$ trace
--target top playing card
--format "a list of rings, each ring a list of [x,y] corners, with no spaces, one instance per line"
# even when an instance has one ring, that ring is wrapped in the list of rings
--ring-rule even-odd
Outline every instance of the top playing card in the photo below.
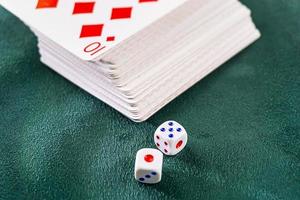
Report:
[[[84,60],[94,60],[108,50],[124,40],[152,23],[188,0],[66,0],[0,0],[1,5],[23,20],[28,25],[35,29],[80,58]]]

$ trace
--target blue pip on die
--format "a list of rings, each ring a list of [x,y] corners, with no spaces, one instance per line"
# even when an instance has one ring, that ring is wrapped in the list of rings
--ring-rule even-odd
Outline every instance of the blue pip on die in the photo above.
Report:
[[[160,151],[167,155],[175,155],[179,153],[186,145],[188,137],[187,138],[187,133],[183,126],[178,123],[178,122],[171,120],[166,122],[165,122],[158,127],[154,134],[154,140],[157,147]]]

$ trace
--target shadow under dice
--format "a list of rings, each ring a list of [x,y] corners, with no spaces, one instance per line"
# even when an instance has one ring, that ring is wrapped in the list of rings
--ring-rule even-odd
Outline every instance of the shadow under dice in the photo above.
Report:
[[[139,150],[136,155],[135,168],[135,179],[140,182],[144,183],[151,184],[157,183],[161,181],[162,171],[163,159],[163,155],[159,150],[155,149],[148,148],[144,148]]]
[[[157,147],[159,149],[165,154],[168,155],[175,155],[181,151],[186,145],[187,141],[187,133],[183,126],[178,123],[178,122],[169,120],[171,121],[169,121],[165,122],[158,127],[154,134],[154,140]]]

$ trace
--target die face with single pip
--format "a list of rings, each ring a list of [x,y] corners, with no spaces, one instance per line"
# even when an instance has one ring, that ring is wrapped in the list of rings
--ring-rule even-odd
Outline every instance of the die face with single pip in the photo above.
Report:
[[[178,123],[178,122],[172,120],[168,120],[170,121],[165,122],[159,126],[155,132],[154,136],[154,140],[157,147],[159,149],[165,154],[168,155],[175,155],[181,151],[186,145],[187,141],[187,133],[183,126]]]
[[[161,181],[162,174],[163,156],[163,155],[159,150],[155,149],[148,148],[144,148],[139,150],[136,155],[135,166],[135,179],[140,182],[144,183],[151,184],[157,183]]]

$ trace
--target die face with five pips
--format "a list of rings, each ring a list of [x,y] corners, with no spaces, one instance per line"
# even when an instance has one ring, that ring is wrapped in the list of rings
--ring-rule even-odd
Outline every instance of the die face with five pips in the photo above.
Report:
[[[145,148],[139,150],[136,155],[135,168],[135,179],[140,182],[150,184],[152,184],[160,182],[162,175],[163,155],[159,150],[150,148]]]
[[[187,133],[183,126],[178,123],[178,122],[170,120],[170,121],[165,122],[158,127],[154,134],[154,141],[158,149],[160,149],[164,154],[169,155],[175,155],[181,151],[186,145],[187,141]]]

